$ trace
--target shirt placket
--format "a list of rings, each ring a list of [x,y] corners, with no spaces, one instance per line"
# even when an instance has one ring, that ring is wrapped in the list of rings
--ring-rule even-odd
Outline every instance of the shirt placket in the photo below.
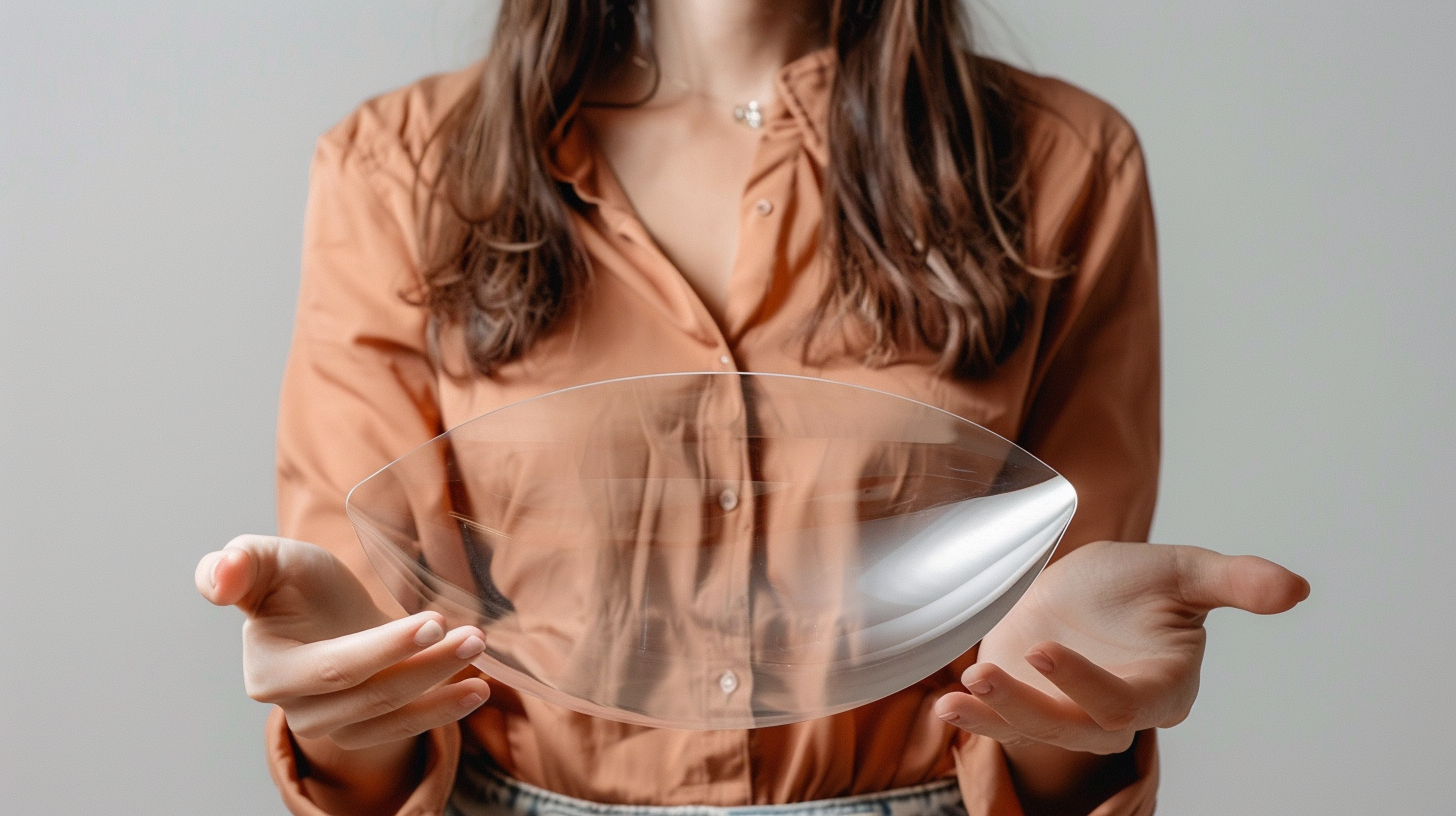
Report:
[[[699,415],[705,512],[710,523],[705,524],[702,556],[712,564],[699,588],[700,620],[705,621],[706,642],[702,644],[700,680],[704,685],[703,708],[707,723],[717,728],[744,728],[752,725],[753,677],[749,585],[756,516],[749,446],[749,418],[742,377],[730,375],[709,377]]]
[[[754,491],[750,409],[741,377],[716,377],[701,404],[699,421],[705,431],[701,465],[704,511],[714,523],[703,524],[702,558],[712,559],[695,592],[702,643],[682,645],[700,661],[689,681],[699,685],[698,701],[709,725],[724,730],[702,734],[703,759],[719,764],[720,769],[735,768],[745,787],[734,797],[746,802],[753,798],[747,730],[754,724],[754,686],[751,599],[752,564],[759,512]],[[738,372],[741,366],[734,342],[746,333],[772,284],[796,159],[802,138],[796,118],[781,106],[764,131],[740,208],[739,240],[730,276],[726,320],[720,326],[681,273],[655,243],[605,165],[595,167],[596,185],[582,185],[588,174],[579,173],[570,179],[583,199],[597,207],[596,221],[615,239],[637,273],[654,277],[670,302],[665,313],[679,316],[685,303],[694,318],[679,327],[706,351],[700,371]]]
[[[704,546],[714,548],[713,586],[707,596],[717,609],[714,643],[702,671],[709,688],[707,718],[725,728],[748,728],[755,723],[751,591],[752,569],[759,517],[753,457],[752,382],[742,377],[715,377],[703,405],[703,423],[712,432],[705,434],[706,512],[717,514],[718,523],[704,526],[715,534]],[[738,371],[740,366],[732,344],[743,336],[771,286],[779,248],[778,238],[786,208],[782,206],[797,136],[792,119],[783,112],[763,136],[740,207],[739,240],[730,279],[724,326],[712,321],[717,343],[717,365],[707,370]]]

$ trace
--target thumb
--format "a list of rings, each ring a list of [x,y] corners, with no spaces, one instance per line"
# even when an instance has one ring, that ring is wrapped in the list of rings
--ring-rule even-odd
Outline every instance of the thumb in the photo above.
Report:
[[[244,535],[233,539],[221,550],[207,554],[199,562],[194,573],[194,582],[200,594],[213,604],[221,606],[238,605],[246,612],[266,590],[263,577],[276,560],[279,539],[270,536]]]
[[[1282,566],[1256,556],[1228,556],[1197,547],[1178,547],[1175,568],[1178,573],[1178,584],[1183,601],[1191,606],[1207,609],[1231,607],[1259,614],[1274,614],[1287,611],[1310,595],[1310,586],[1307,580]]]

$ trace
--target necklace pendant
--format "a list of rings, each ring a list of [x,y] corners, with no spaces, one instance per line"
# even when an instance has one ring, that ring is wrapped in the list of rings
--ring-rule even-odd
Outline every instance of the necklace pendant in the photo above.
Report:
[[[763,115],[758,103],[750,100],[746,105],[738,105],[734,107],[733,112],[734,119],[752,129],[759,129],[763,123]]]

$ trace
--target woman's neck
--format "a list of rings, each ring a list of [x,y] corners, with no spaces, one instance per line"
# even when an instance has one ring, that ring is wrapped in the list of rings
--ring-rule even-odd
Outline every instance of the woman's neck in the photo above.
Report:
[[[663,80],[660,91],[689,90],[720,99],[740,100],[773,98],[774,79],[780,67],[825,44],[825,0],[737,0],[649,0],[654,55]]]

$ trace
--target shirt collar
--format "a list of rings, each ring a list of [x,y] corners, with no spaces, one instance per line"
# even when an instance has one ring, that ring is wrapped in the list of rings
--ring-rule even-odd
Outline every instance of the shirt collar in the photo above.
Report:
[[[822,167],[829,161],[827,131],[828,106],[835,73],[835,56],[832,48],[826,47],[810,53],[788,64],[780,71],[776,81],[780,103],[789,112],[802,132],[805,148]]]

